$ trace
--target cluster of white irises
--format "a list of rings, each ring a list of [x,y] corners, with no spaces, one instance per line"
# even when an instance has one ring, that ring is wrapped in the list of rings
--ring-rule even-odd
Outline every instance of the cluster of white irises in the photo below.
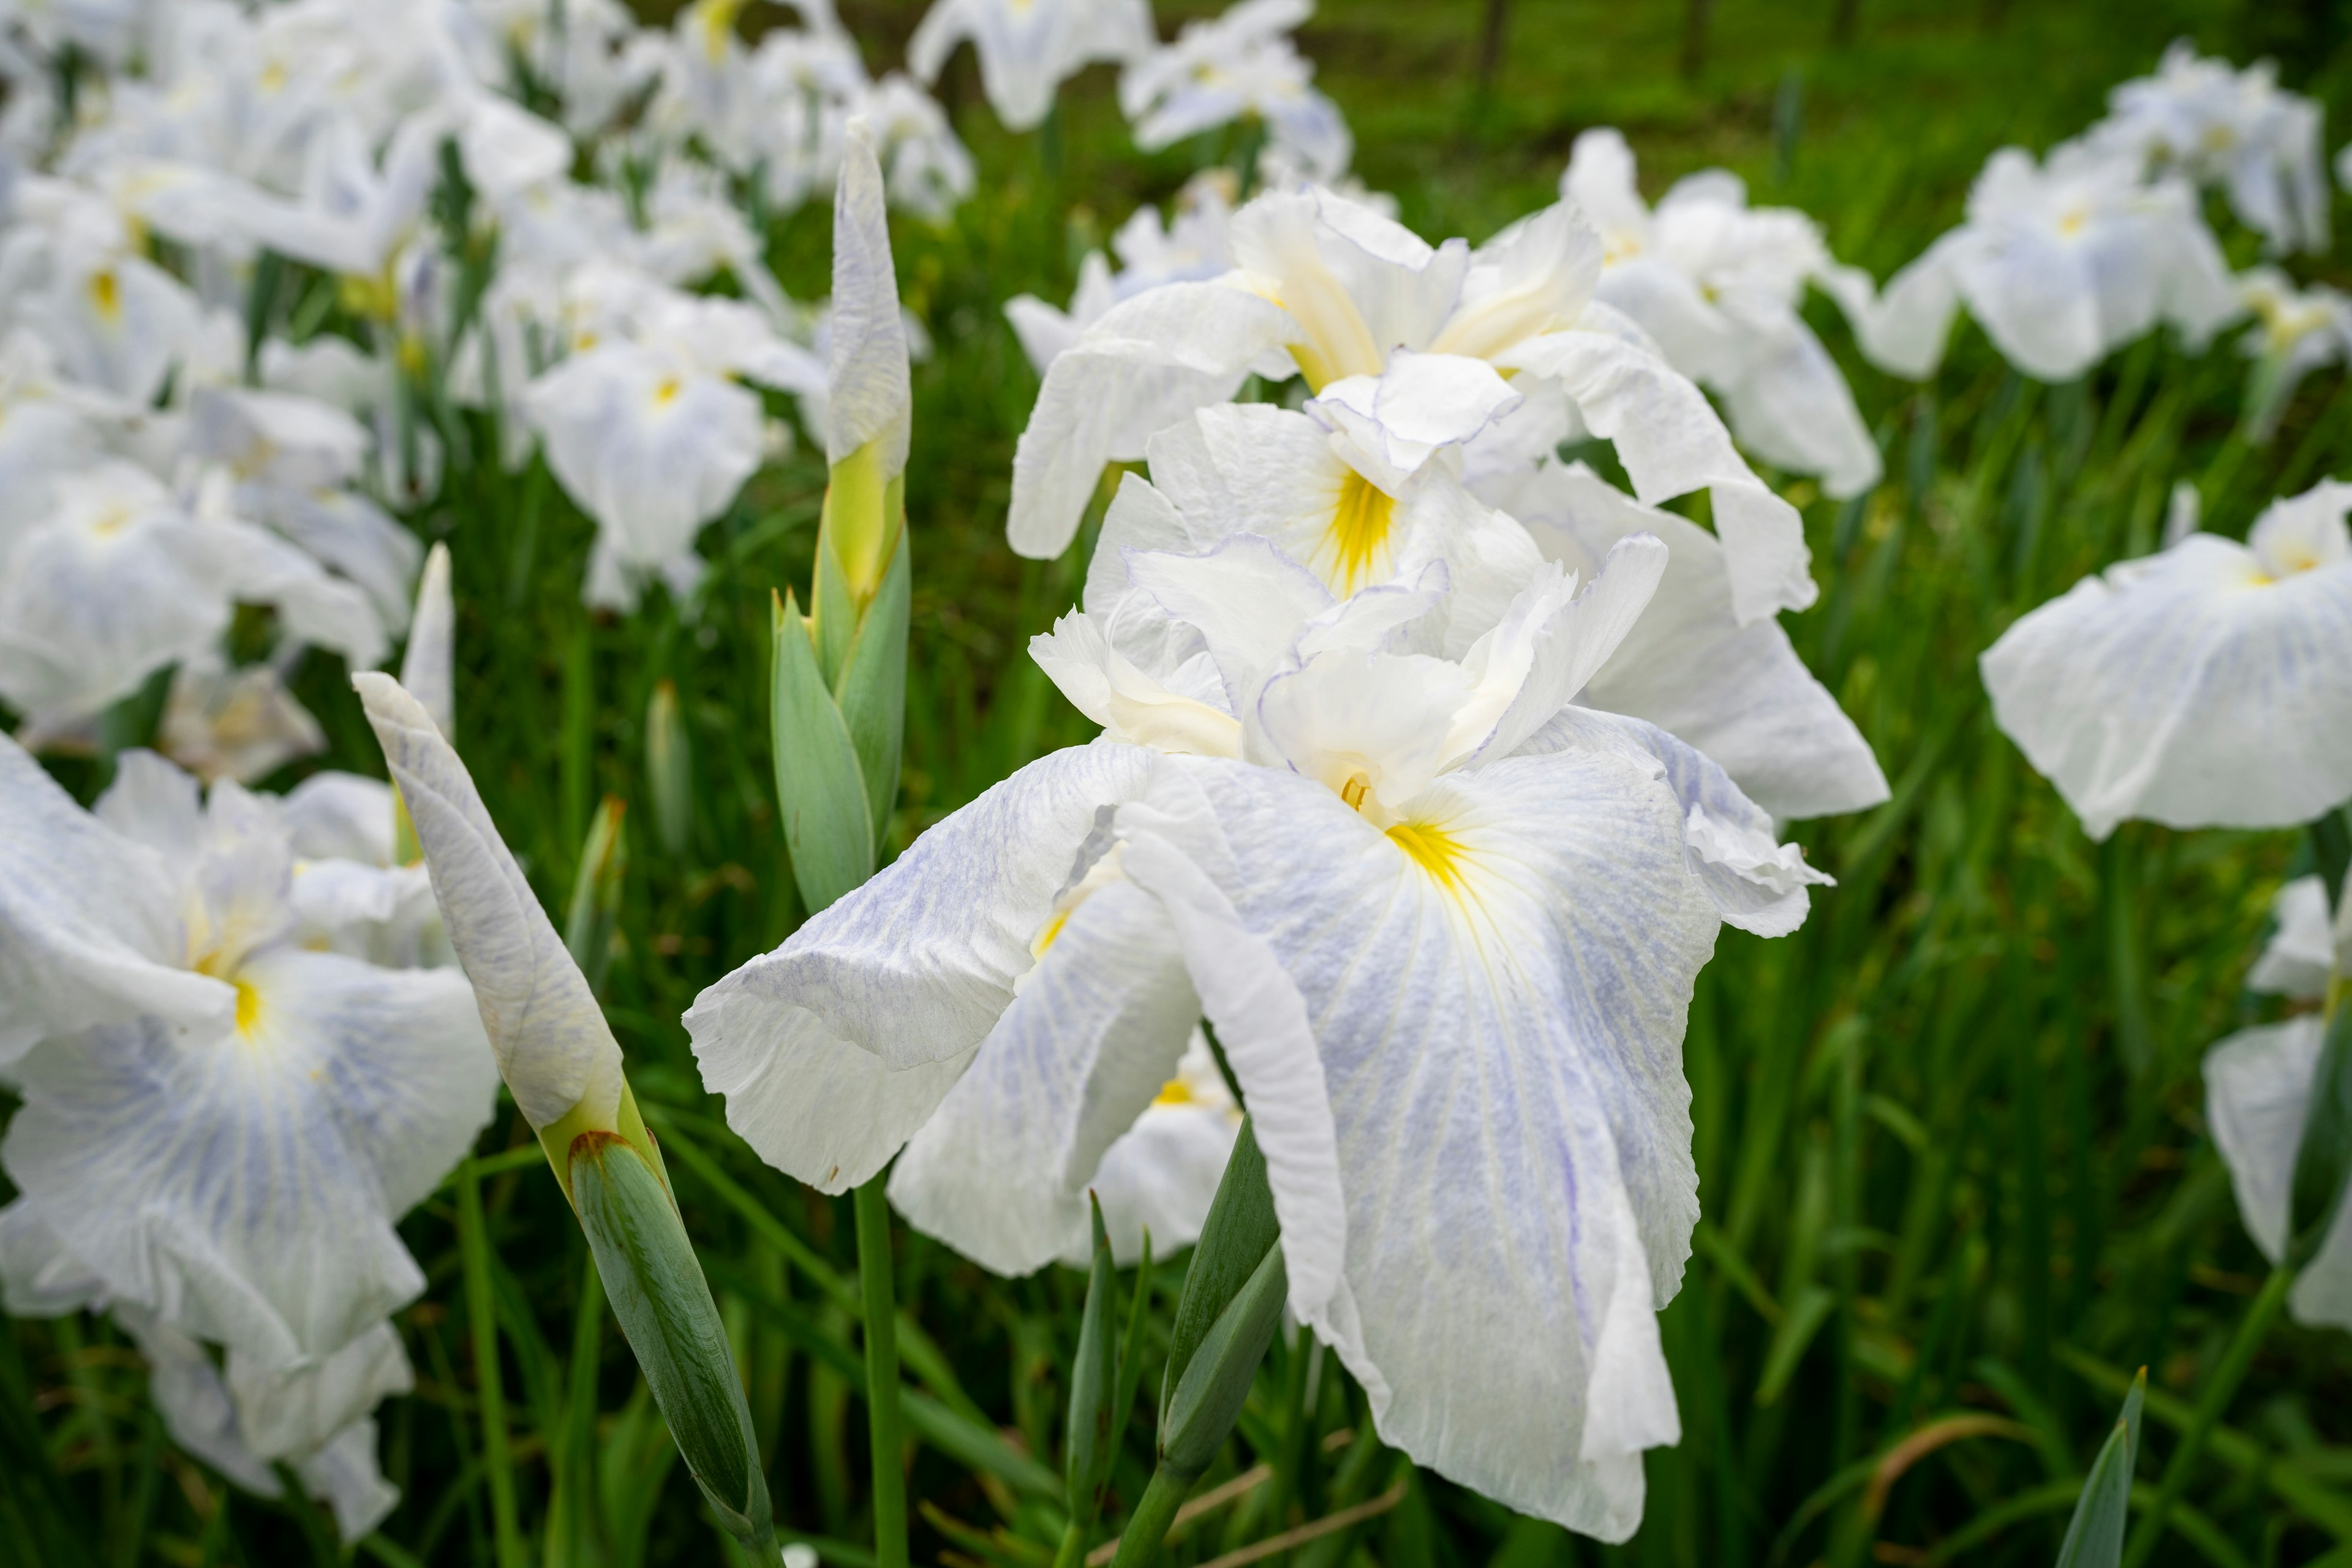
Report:
[[[1246,1107],[1280,1223],[1288,1308],[1359,1379],[1385,1442],[1517,1508],[1616,1541],[1640,1522],[1643,1454],[1680,1431],[1654,1314],[1677,1290],[1699,1210],[1681,1045],[1692,988],[1722,925],[1785,935],[1822,882],[1780,825],[1885,801],[1880,765],[1774,619],[1816,596],[1799,514],[1739,451],[1853,497],[1878,482],[1881,459],[1841,374],[1800,312],[1809,286],[1837,298],[1879,363],[1928,374],[1960,302],[2023,371],[2070,377],[2161,319],[2201,338],[2264,289],[2267,321],[2318,309],[2272,272],[2233,289],[2194,194],[2210,181],[2281,250],[2325,243],[2316,119],[2263,77],[2176,54],[2081,143],[1993,159],[1961,227],[1881,290],[1832,259],[1815,225],[1710,172],[1645,205],[1622,136],[1580,137],[1553,205],[1479,246],[1428,243],[1343,180],[1349,135],[1287,40],[1305,0],[1252,0],[1160,47],[1142,0],[938,0],[908,51],[927,81],[967,37],[1004,122],[1036,125],[1068,75],[1107,59],[1146,148],[1244,119],[1265,132],[1242,174],[1197,180],[1173,222],[1142,212],[1085,269],[1072,308],[1008,307],[1044,383],[1014,463],[1011,545],[1058,556],[1118,461],[1080,601],[1030,652],[1101,736],[1024,767],[697,1002],[685,1021],[707,1084],[761,1156],[826,1193],[880,1176],[908,1222],[1003,1273],[1086,1255],[1091,1189],[1121,1256],[1198,1237]],[[356,1537],[387,1510],[370,1412],[410,1376],[388,1316],[424,1283],[392,1226],[470,1146],[501,1072],[534,1130],[643,1138],[614,1043],[452,749],[446,556],[410,610],[420,547],[388,514],[432,497],[446,460],[418,389],[486,411],[510,464],[536,451],[599,527],[587,597],[625,605],[653,579],[692,592],[695,536],[785,438],[746,381],[797,395],[837,475],[899,476],[912,413],[883,205],[939,217],[972,187],[971,161],[913,80],[872,80],[825,5],[747,47],[730,0],[700,0],[659,32],[596,0],[62,5],[14,18],[2,142],[18,167],[1,237],[0,689],[35,746],[95,739],[117,703],[173,668],[164,742],[213,784],[135,751],[89,813],[0,740],[0,1064],[25,1099],[0,1153],[22,1195],[0,1215],[0,1274],[12,1311],[109,1310],[148,1352],[174,1437],[259,1491],[287,1461]],[[2331,484],[2271,508],[2244,545],[2193,531],[2025,616],[1983,659],[1999,721],[2099,836],[2125,818],[2281,826],[2352,795],[2352,489]],[[2274,1248],[2319,1030],[2309,1019],[2234,1038],[2211,1059],[2213,1117],[2255,1237]],[[329,773],[279,800],[246,791],[316,734],[280,679],[309,645],[369,667],[408,627],[404,679],[359,678],[402,791]],[[782,296],[751,222],[838,184],[835,300],[823,311]],[[2261,973],[2293,990],[2343,966],[2300,884]],[[2343,1321],[2352,1215],[2295,1308]],[[231,670],[225,638],[237,604],[277,612],[268,661]],[[289,276],[295,320],[341,310],[354,335],[304,335],[269,308]],[[1560,452],[1608,442],[1631,493]],[[1704,491],[1708,527],[1661,507]]]

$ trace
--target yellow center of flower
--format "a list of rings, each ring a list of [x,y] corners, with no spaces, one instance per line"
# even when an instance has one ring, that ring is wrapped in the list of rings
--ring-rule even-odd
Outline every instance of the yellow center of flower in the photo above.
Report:
[[[1327,535],[1324,553],[1329,558],[1328,580],[1335,592],[1345,597],[1383,574],[1394,517],[1395,500],[1350,468],[1342,483]]]
[[[257,988],[243,978],[234,981],[236,994],[235,1022],[240,1035],[250,1039],[257,1024],[261,1009],[260,998]]]
[[[92,306],[101,319],[110,326],[119,323],[121,314],[121,302],[119,280],[112,269],[101,269],[90,275],[88,287]]]
[[[1339,793],[1344,804],[1353,810],[1360,811],[1363,800],[1369,792],[1370,782],[1367,773],[1360,771],[1354,773],[1341,787]]]
[[[677,399],[681,390],[681,382],[674,376],[664,379],[655,389],[653,401],[656,408],[666,407]]]
[[[2088,213],[2081,207],[2068,210],[2062,217],[2057,226],[2061,234],[2071,237],[2082,232],[2088,223]]]
[[[1465,896],[1466,851],[1456,838],[1435,824],[1408,821],[1391,826],[1386,834],[1445,891],[1458,899]]]
[[[1195,1098],[1181,1079],[1170,1079],[1161,1088],[1151,1103],[1158,1106],[1181,1106],[1195,1103]]]

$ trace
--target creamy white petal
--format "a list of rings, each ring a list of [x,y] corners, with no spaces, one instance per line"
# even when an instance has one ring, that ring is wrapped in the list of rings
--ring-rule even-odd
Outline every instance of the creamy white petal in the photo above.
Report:
[[[278,810],[298,857],[312,859],[341,858],[380,867],[390,863],[394,846],[394,808],[392,789],[380,779],[329,769],[305,778],[280,800]]]
[[[1842,373],[1802,317],[1774,300],[1771,309],[1748,312],[1748,342],[1738,365],[1720,384],[1728,422],[1740,443],[1763,459],[1783,468],[1822,476],[1824,492],[1834,499],[1849,499],[1872,489],[1884,475],[1882,458]]]
[[[45,1037],[151,1014],[192,1025],[225,1025],[235,1006],[235,993],[224,982],[184,969],[188,939],[179,915],[173,872],[162,854],[117,833],[85,812],[15,742],[0,735],[0,1064],[6,1064]]]
[[[423,706],[446,738],[455,736],[454,652],[455,608],[450,578],[450,556],[446,543],[436,542],[428,552],[416,591],[415,605],[400,672],[400,683]]]
[[[1136,746],[1100,744],[1062,751],[1031,764],[935,826],[866,885],[813,918],[775,952],[751,961],[701,994],[684,1018],[708,1090],[727,1096],[729,1123],[770,1164],[825,1191],[839,1192],[870,1178],[933,1112],[1013,1001],[1015,982],[1032,969],[1032,952],[1101,808],[1138,792],[1160,759]]]
[[[1826,689],[1807,671],[1776,619],[1738,625],[1720,542],[1684,518],[1635,503],[1582,465],[1549,464],[1489,496],[1525,524],[1547,554],[1573,567],[1595,565],[1620,538],[1649,531],[1665,542],[1670,555],[1657,591],[1617,651],[1587,684],[1582,702],[1656,723],[1716,761],[1764,808],[1784,820],[1861,810],[1888,798],[1888,784],[1866,742]]]
[[[1267,942],[1299,990],[1318,1044],[1347,1199],[1345,1287],[1319,1326],[1372,1394],[1380,1432],[1416,1458],[1507,1503],[1612,1540],[1629,1536],[1641,1515],[1641,1448],[1675,1440],[1678,1429],[1646,1310],[1675,1291],[1698,1208],[1679,1045],[1693,976],[1711,951],[1717,915],[1684,863],[1680,809],[1656,770],[1609,755],[1516,758],[1441,782],[1422,804],[1423,851],[1452,873],[1444,879],[1320,786],[1265,770],[1179,759],[1170,768],[1199,782],[1219,832],[1169,829],[1171,840],[1228,888],[1242,926]]]
[[[1998,723],[2068,801],[2093,837],[2103,837],[2125,817],[2145,817],[2176,826],[2280,826],[2304,822],[2352,795],[2352,729],[2340,721],[2352,708],[2352,560],[2273,578],[2252,550],[2200,532],[2158,555],[2114,566],[2019,619],[1980,658]]]
[[[2242,1221],[2264,1255],[2276,1263],[2286,1248],[2294,1172],[2324,1040],[2324,1021],[2315,1013],[2238,1032],[2210,1048],[2204,1062],[2208,1121],[2231,1174]],[[2341,1206],[2325,1240],[2289,1293],[2289,1310],[2300,1322],[2352,1329],[2352,1203]]]
[[[333,1352],[421,1289],[424,1282],[392,1222],[432,1189],[488,1118],[493,1084],[462,979],[446,972],[386,972],[338,956],[280,949],[250,959],[237,971],[238,1018],[227,1029],[174,1031],[152,1017],[47,1042],[18,1068],[26,1103],[10,1125],[0,1157],[36,1210],[119,1295],[277,1368]]]
[[[467,772],[425,710],[387,676],[362,673],[353,679],[412,818],[457,954],[465,971],[500,1072],[530,1125],[543,1128],[583,1104],[604,1126],[617,1114],[623,1082],[620,1050],[593,994],[497,830]]]
[[[266,1459],[305,1459],[329,1446],[348,1426],[371,1415],[384,1398],[412,1391],[415,1377],[398,1333],[388,1321],[378,1321],[331,1353],[284,1367],[271,1367],[233,1348],[225,1361],[227,1384],[236,1401],[242,1435],[253,1452]]]
[[[1202,1037],[1196,1029],[1172,1077],[1130,1128],[1105,1152],[1089,1188],[1101,1206],[1115,1261],[1123,1268],[1138,1262],[1147,1232],[1155,1258],[1167,1258],[1197,1240],[1235,1143],[1241,1117]],[[1090,1241],[1065,1251],[1062,1261],[1083,1268],[1090,1253]]]

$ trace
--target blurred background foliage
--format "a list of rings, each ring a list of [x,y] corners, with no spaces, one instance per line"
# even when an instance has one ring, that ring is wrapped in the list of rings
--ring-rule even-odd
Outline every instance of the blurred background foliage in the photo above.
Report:
[[[2126,828],[2098,847],[1991,723],[1974,658],[2021,612],[2158,540],[2173,483],[2199,484],[2209,528],[2241,535],[2262,502],[2352,467],[2352,405],[2338,376],[2313,377],[2266,448],[2234,437],[2243,363],[2149,339],[2064,387],[2020,380],[1967,324],[1938,382],[1920,389],[1872,372],[1820,300],[1811,311],[1889,454],[1885,485],[1842,507],[1800,486],[1822,601],[1788,624],[1801,653],[1862,725],[1895,785],[1885,806],[1800,827],[1812,862],[1840,878],[1797,936],[1768,942],[1727,929],[1699,984],[1686,1047],[1706,1219],[1664,1329],[1685,1438],[1649,1456],[1650,1510],[1635,1542],[1611,1549],[1509,1514],[1382,1451],[1334,1360],[1280,1344],[1174,1558],[1320,1568],[2047,1562],[2133,1368],[2149,1366],[2147,1478],[2263,1273],[2202,1122],[2201,1051],[2266,1008],[2241,989],[2275,887],[2308,853],[2295,835]],[[564,910],[601,801],[630,801],[604,991],[745,1367],[780,1522],[842,1568],[865,1568],[865,1442],[849,1210],[761,1166],[702,1092],[677,1016],[700,988],[787,934],[799,916],[772,806],[765,706],[770,589],[806,581],[825,468],[805,438],[704,535],[714,572],[698,605],[592,616],[577,595],[593,529],[538,464],[510,476],[453,447],[454,482],[412,525],[457,562],[460,747],[550,909]],[[1298,40],[1356,130],[1358,171],[1422,234],[1483,237],[1549,199],[1576,132],[1613,122],[1638,150],[1646,195],[1715,163],[1820,219],[1836,253],[1885,277],[1953,222],[1986,154],[2073,134],[2176,36],[2242,61],[2265,52],[2352,130],[2351,8],[2333,0],[1328,0]],[[989,116],[965,51],[940,89],[983,174],[953,226],[894,226],[904,299],[929,327],[908,490],[916,582],[905,781],[891,849],[1041,752],[1088,736],[1023,650],[1075,596],[1088,539],[1058,563],[1019,562],[1002,542],[1012,450],[1037,384],[1000,311],[1014,292],[1066,299],[1086,250],[1226,150],[1214,139],[1145,158],[1129,144],[1104,67],[1072,82],[1040,135],[1010,136]],[[588,1278],[584,1245],[509,1104],[481,1142],[511,1470],[535,1563],[608,1565],[727,1561]],[[0,1336],[0,1558],[53,1566],[333,1562],[332,1528],[305,1505],[238,1494],[167,1443],[129,1344],[100,1323],[19,1321]],[[910,1381],[936,1408],[910,1460],[919,1563],[1045,1568],[1056,1537],[1062,1412],[1085,1279],[1069,1269],[1005,1281],[902,1229],[897,1263]],[[2209,1448],[2159,1562],[2352,1563],[2352,1339],[2281,1324]],[[400,1317],[419,1387],[382,1412],[384,1464],[405,1500],[358,1556],[385,1565],[497,1563],[452,1187],[403,1226],[431,1285]],[[682,845],[665,845],[648,799],[646,719],[658,683],[677,688],[696,788]],[[313,652],[297,687],[334,740],[326,765],[383,773],[339,664]],[[771,260],[796,299],[824,292],[830,219],[818,203],[774,228]],[[920,5],[847,0],[841,9],[877,71],[898,62]],[[1140,1492],[1150,1454],[1147,1410],[1114,1474],[1114,1520]],[[1353,1508],[1357,1523],[1254,1558],[1226,1554]],[[1180,1258],[1148,1281],[1160,1346],[1182,1271]],[[1209,6],[1160,4],[1161,34]],[[782,6],[753,5],[747,31],[787,21]]]

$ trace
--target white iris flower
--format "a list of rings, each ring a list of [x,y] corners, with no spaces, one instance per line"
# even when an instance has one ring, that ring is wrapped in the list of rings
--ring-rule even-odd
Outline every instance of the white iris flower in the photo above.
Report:
[[[147,752],[128,752],[94,816],[81,811],[15,744],[0,740],[0,808],[8,817],[0,963],[12,975],[5,1030],[24,1100],[0,1152],[20,1195],[6,1212],[5,1263],[12,1302],[85,1284],[46,1310],[107,1304],[223,1346],[238,1438],[257,1458],[305,1460],[339,1443],[386,1392],[406,1385],[406,1363],[384,1316],[421,1292],[425,1279],[393,1227],[470,1145],[492,1108],[493,1070],[464,977],[450,970],[391,970],[299,945],[292,843],[272,805],[224,781],[201,805],[195,782]]]
[[[1691,983],[1724,919],[1763,932],[1792,928],[1818,876],[1715,764],[1648,724],[1569,705],[1621,644],[1666,569],[1667,548],[1646,535],[1622,540],[1588,586],[1519,544],[1527,582],[1497,601],[1453,597],[1494,563],[1417,541],[1454,530],[1439,512],[1409,522],[1384,568],[1357,578],[1348,552],[1319,559],[1278,498],[1231,497],[1284,540],[1231,526],[1203,552],[1177,502],[1130,479],[1081,610],[1037,642],[1037,658],[1106,737],[1035,763],[925,836],[890,868],[698,998],[686,1019],[709,1088],[728,1095],[730,1121],[772,1163],[830,1192],[869,1179],[904,1144],[890,1195],[912,1223],[1001,1272],[1028,1272],[1082,1242],[1087,1188],[1178,1071],[1197,1018],[1213,1024],[1248,1101],[1281,1217],[1293,1311],[1335,1347],[1369,1392],[1384,1438],[1509,1505],[1620,1540],[1640,1519],[1643,1451],[1679,1430],[1653,1312],[1677,1287],[1697,1206],[1679,1047]],[[1441,449],[1371,384],[1325,384],[1323,453],[1390,463],[1412,484]],[[1475,431],[1510,394],[1454,419]]]
[[[1119,264],[1117,271],[1100,251],[1090,251],[1081,263],[1078,284],[1066,311],[1030,295],[1020,294],[1006,301],[1005,313],[1031,363],[1042,374],[1060,353],[1075,345],[1083,331],[1117,304],[1169,282],[1206,280],[1227,272],[1233,265],[1229,237],[1235,182],[1229,171],[1213,170],[1193,177],[1177,195],[1172,221],[1164,223],[1158,208],[1140,206],[1111,238],[1110,248]]]
[[[1134,60],[1153,46],[1154,35],[1148,0],[934,0],[908,43],[908,66],[926,86],[935,81],[956,46],[969,37],[977,52],[983,90],[997,116],[1010,130],[1029,130],[1045,120],[1060,83],[1093,62]]]
[[[1234,216],[1231,234],[1237,268],[1216,280],[1161,286],[1109,310],[1053,363],[1017,450],[1008,531],[1016,552],[1051,557],[1068,545],[1106,460],[1139,458],[1150,436],[1196,409],[1229,399],[1269,355],[1287,355],[1315,394],[1345,378],[1379,376],[1398,349],[1483,359],[1512,378],[1525,405],[1486,435],[1507,471],[1575,431],[1612,440],[1645,505],[1707,487],[1741,622],[1811,604],[1816,595],[1797,511],[1756,479],[1698,387],[1670,366],[1636,326],[1593,297],[1603,262],[1599,235],[1565,203],[1533,216],[1475,254],[1458,238],[1435,247],[1370,208],[1327,191],[1298,189],[1262,195]]]
[[[2256,325],[2241,339],[2241,352],[2253,362],[2245,416],[2250,435],[2257,443],[2268,441],[2301,382],[2315,370],[2352,361],[2352,300],[2324,283],[2300,287],[2275,268],[2258,266],[2237,279],[2242,300],[2256,318]]]
[[[1171,1077],[1129,1129],[1106,1149],[1089,1188],[1100,1204],[1115,1260],[1123,1268],[1139,1262],[1147,1233],[1156,1259],[1168,1258],[1198,1239],[1234,1147],[1243,1118],[1203,1036],[1196,1029]],[[1091,1255],[1091,1240],[1065,1248],[1061,1261],[1083,1268]]]
[[[1845,270],[1832,279],[1868,357],[1892,374],[1926,380],[1940,364],[1953,318],[1963,301],[2006,360],[2025,374],[2051,382],[2072,381],[2115,350],[2164,322],[2175,326],[2193,350],[2240,310],[2219,247],[2203,221],[2193,189],[2175,175],[2148,181],[2136,161],[2081,142],[2056,146],[2040,164],[2021,148],[1995,152],[1969,192],[1966,220],[1892,279],[1874,300],[1861,274]]]
[[[1269,135],[1265,153],[1298,177],[1324,185],[1337,183],[1346,173],[1353,153],[1352,137],[1337,104],[1311,86],[1314,67],[1298,54],[1287,35],[1313,15],[1313,0],[1243,0],[1216,18],[1186,22],[1177,39],[1129,64],[1119,83],[1120,103],[1139,147],[1150,153],[1248,116],[1264,122]]]
[[[2110,93],[2112,113],[2088,134],[2093,142],[2128,153],[2158,169],[2178,170],[2202,185],[2224,187],[2236,216],[2266,238],[2273,252],[2329,248],[2329,195],[2323,166],[2324,110],[2317,101],[2278,87],[2275,63],[2265,59],[2241,71],[2219,58],[2200,58],[2188,39],[2168,47],[2155,75],[2123,82]]]
[[[2352,733],[2340,721],[2352,708],[2352,535],[2345,522],[2352,485],[2329,480],[2265,509],[2243,543],[2197,531],[2158,554],[2111,567],[2018,620],[1980,658],[1998,723],[2058,790],[2096,839],[2126,817],[2147,818],[2175,826],[2282,826],[2306,822],[2352,795]]]
[[[1817,224],[1793,208],[1748,208],[1744,183],[1727,171],[1712,170],[1679,180],[1652,211],[1638,194],[1633,152],[1618,131],[1600,127],[1579,135],[1559,187],[1601,230],[1605,261],[1595,296],[1636,321],[1678,369],[1722,397],[1733,432],[1746,447],[1780,467],[1822,477],[1827,493],[1841,499],[1865,492],[1882,477],[1882,461],[1841,371],[1799,312],[1806,287],[1836,270]]]
[[[2334,958],[2334,942],[2325,881],[2315,873],[2293,879],[2282,887],[2273,904],[2273,932],[2246,979],[2247,989],[2313,1001],[2324,999]]]

